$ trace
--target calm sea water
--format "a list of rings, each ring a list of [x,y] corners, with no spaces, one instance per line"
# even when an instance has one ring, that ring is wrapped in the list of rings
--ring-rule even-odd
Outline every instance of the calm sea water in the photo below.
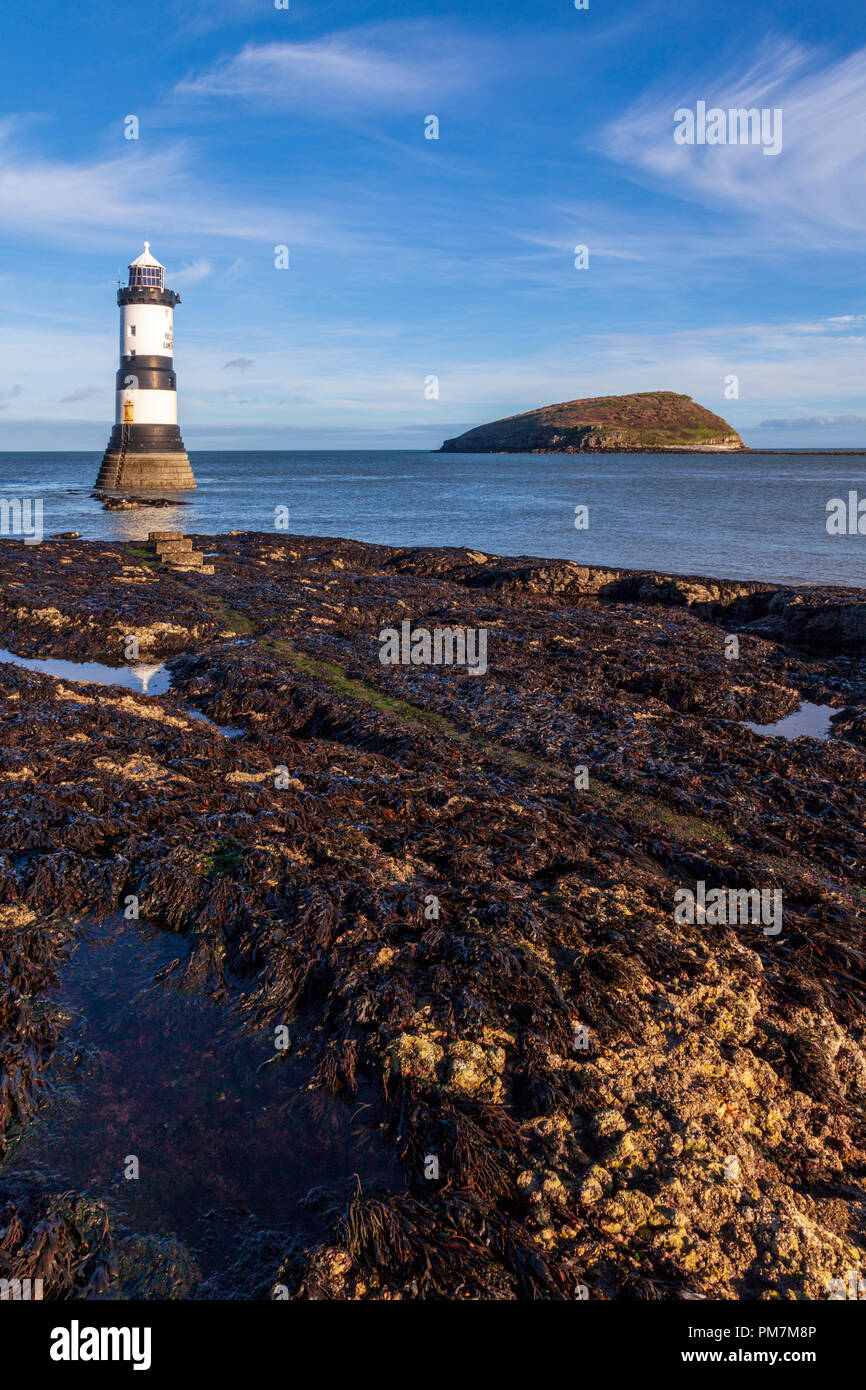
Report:
[[[779,582],[866,585],[866,535],[829,536],[826,529],[827,501],[854,491],[866,499],[866,457],[801,453],[777,455],[443,455],[421,451],[205,452],[191,454],[199,489],[183,496],[193,505],[111,514],[89,497],[101,455],[78,453],[0,453],[0,497],[43,498],[45,534],[76,529],[85,538],[140,539],[151,529],[179,528],[191,533],[274,529],[275,507],[288,506],[291,532],[398,545],[467,546],[495,554],[566,558],[584,563]],[[574,529],[575,506],[589,507],[589,529]]]

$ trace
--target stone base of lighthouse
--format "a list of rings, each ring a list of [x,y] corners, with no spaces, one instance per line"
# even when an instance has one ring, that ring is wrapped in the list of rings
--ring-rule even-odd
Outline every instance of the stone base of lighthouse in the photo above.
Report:
[[[196,488],[196,482],[178,426],[160,425],[115,425],[102,460],[95,486],[101,489],[125,491],[178,491]]]

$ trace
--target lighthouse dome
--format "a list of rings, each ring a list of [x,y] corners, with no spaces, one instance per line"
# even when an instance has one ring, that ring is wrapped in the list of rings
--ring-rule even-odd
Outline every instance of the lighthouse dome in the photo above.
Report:
[[[150,287],[164,289],[164,267],[150,254],[150,242],[145,240],[143,253],[129,264],[129,274],[128,285]]]

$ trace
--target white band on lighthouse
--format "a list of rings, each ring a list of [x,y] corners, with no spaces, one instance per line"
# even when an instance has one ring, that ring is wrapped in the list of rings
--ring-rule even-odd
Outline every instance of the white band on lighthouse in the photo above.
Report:
[[[156,424],[177,425],[177,396],[174,390],[144,390],[125,388],[116,393],[116,422],[122,425],[127,424],[147,425]]]
[[[121,306],[120,321],[120,356],[167,356],[171,358],[173,354],[173,309],[168,306],[145,304],[126,304]]]
[[[120,361],[115,384],[115,423],[97,479],[97,486],[111,489],[168,491],[194,488],[196,484],[178,426],[176,379],[173,367],[173,310],[181,297],[164,286],[164,267],[151,255],[148,241],[142,255],[130,263],[128,283],[118,290],[117,301],[120,308]]]

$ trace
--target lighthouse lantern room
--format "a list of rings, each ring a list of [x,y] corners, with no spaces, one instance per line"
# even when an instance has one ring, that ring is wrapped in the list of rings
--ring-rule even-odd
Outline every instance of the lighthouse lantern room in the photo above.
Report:
[[[96,482],[97,487],[115,490],[185,490],[197,486],[177,423],[176,377],[173,368],[173,311],[181,296],[164,286],[164,267],[151,255],[149,241],[144,242],[144,252],[129,265],[128,284],[118,289],[117,300],[120,310],[120,364],[116,379],[116,405],[115,422]]]

